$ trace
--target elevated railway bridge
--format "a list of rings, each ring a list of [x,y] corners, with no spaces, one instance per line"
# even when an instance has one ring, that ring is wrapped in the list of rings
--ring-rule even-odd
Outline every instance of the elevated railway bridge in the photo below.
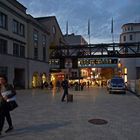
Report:
[[[136,42],[138,43],[119,43],[99,44],[79,45],[71,46],[73,45],[57,46],[51,46],[50,49],[49,59],[50,69],[51,72],[57,72],[61,73],[63,70],[63,72],[68,74],[68,76],[72,69],[77,69],[79,72],[80,73],[76,76],[73,75],[69,77],[81,77],[80,70],[83,68],[92,68],[90,69],[99,68],[103,68],[101,69],[108,68],[117,69],[118,71],[119,64],[121,67],[120,60],[120,59],[124,59],[140,58],[140,42]]]

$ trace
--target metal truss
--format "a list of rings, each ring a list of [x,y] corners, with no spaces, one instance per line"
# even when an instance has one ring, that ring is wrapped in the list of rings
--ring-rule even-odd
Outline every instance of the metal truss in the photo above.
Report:
[[[57,59],[72,58],[70,59],[79,58],[86,58],[109,57],[127,58],[131,58],[140,57],[140,42],[136,42],[138,43],[121,43],[103,44],[97,44],[83,45],[69,46],[71,45],[59,46],[54,46],[50,47],[50,53],[49,55],[50,59]]]

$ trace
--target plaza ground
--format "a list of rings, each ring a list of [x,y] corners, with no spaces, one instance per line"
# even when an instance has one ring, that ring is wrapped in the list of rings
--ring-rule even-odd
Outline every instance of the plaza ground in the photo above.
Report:
[[[108,94],[106,88],[95,87],[93,88],[87,88],[82,91],[78,91],[70,90],[69,92],[74,95],[74,103],[61,102],[62,91],[58,92],[44,89],[44,90],[39,89],[29,90],[18,90],[17,100],[19,107],[11,113],[15,130],[10,133],[6,134],[3,131],[1,139],[4,140],[140,140],[140,99],[131,93],[127,91],[126,95],[122,94]],[[109,123],[102,125],[98,125],[92,124],[87,121],[91,119],[104,119]],[[4,130],[8,127],[6,121],[4,128]]]

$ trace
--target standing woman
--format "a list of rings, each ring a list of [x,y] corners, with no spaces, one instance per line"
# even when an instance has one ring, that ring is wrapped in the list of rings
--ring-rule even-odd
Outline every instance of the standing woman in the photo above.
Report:
[[[13,130],[12,120],[11,119],[10,112],[8,106],[8,101],[10,101],[14,99],[16,94],[16,93],[13,87],[11,86],[13,85],[9,85],[7,79],[7,77],[3,75],[0,75],[0,90],[1,96],[0,98],[2,98],[1,103],[1,109],[2,107],[1,112],[2,119],[0,119],[0,134],[4,125],[5,117],[8,123],[9,127],[5,132],[6,133],[11,131],[12,130]],[[10,92],[10,94],[6,94],[4,93],[8,93],[9,90]]]

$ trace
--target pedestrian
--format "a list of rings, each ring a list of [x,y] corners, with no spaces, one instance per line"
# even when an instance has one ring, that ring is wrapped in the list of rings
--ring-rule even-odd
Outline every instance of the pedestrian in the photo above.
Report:
[[[53,89],[53,84],[51,80],[50,85],[50,89]]]
[[[44,84],[45,88],[48,88],[49,85],[47,81],[45,81]]]
[[[16,100],[15,99],[15,97],[16,93],[13,87],[11,86],[13,85],[8,84],[7,77],[3,75],[0,75],[0,110],[1,108],[0,115],[0,135],[2,131],[4,125],[5,119],[5,117],[7,121],[9,126],[7,130],[6,129],[5,133],[11,132],[9,131],[13,130],[13,126],[11,116],[10,117],[9,102]]]
[[[64,102],[66,100],[64,100],[66,95],[67,97],[68,95],[68,88],[69,86],[67,78],[63,81],[62,81],[61,85],[64,91],[61,101]]]
[[[87,85],[89,89],[90,84],[88,80]]]

